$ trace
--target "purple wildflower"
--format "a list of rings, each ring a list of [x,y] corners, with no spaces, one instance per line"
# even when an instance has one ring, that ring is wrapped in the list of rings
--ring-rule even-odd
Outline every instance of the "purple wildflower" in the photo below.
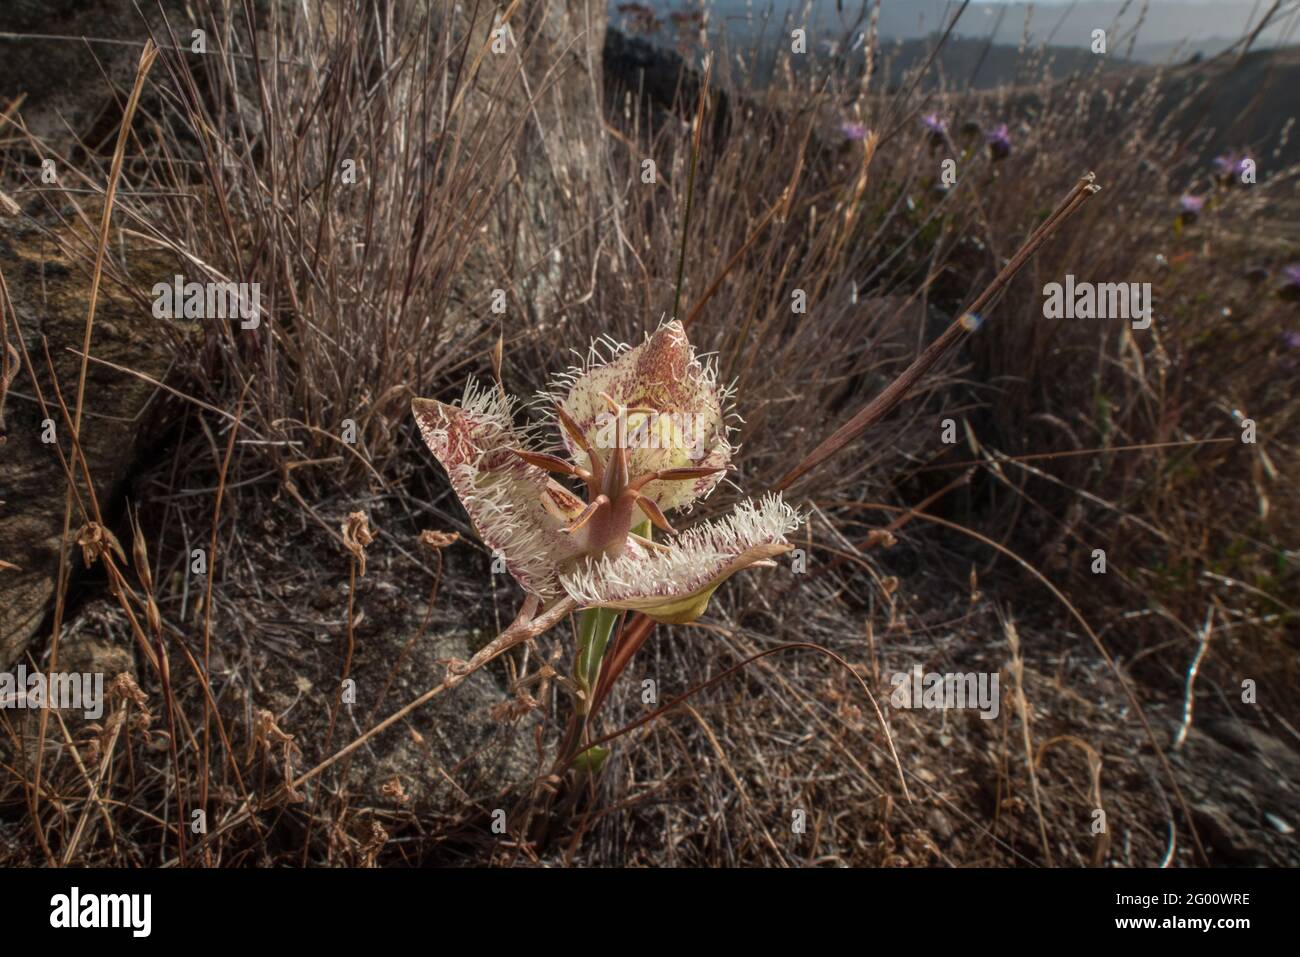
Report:
[[[1240,182],[1242,177],[1250,166],[1253,165],[1253,159],[1248,155],[1244,155],[1232,152],[1214,158],[1213,164],[1220,179],[1226,182]]]
[[[868,131],[863,124],[851,121],[845,121],[840,124],[839,130],[845,138],[852,141],[860,141],[865,139]]]
[[[1179,219],[1182,224],[1189,224],[1195,222],[1206,205],[1206,197],[1190,194],[1183,194],[1179,199]]]
[[[1300,331],[1291,331],[1283,335],[1283,341],[1287,348],[1292,349],[1300,349]]]
[[[1277,294],[1286,301],[1300,301],[1300,262],[1286,266],[1282,270],[1283,283]]]
[[[948,123],[936,113],[931,113],[921,119],[929,132],[931,143],[935,145],[941,144],[947,141]]]
[[[986,136],[986,141],[993,159],[998,161],[1007,157],[1011,150],[1011,139],[1007,123],[1000,123],[990,132]]]

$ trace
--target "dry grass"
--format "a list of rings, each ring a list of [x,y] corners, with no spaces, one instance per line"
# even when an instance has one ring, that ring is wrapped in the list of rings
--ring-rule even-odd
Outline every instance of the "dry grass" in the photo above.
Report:
[[[1294,739],[1295,637],[1296,420],[1300,406],[1280,337],[1295,311],[1245,272],[1295,259],[1295,239],[1260,226],[1294,199],[1294,171],[1269,169],[1254,188],[1215,188],[1215,206],[1187,229],[1174,228],[1176,196],[1201,174],[1194,100],[1169,112],[1154,81],[1092,74],[1035,85],[1043,53],[1026,50],[1022,84],[987,95],[917,82],[886,90],[836,66],[788,71],[756,91],[732,57],[718,58],[704,124],[693,129],[699,85],[688,76],[668,101],[609,83],[604,124],[580,120],[581,58],[557,62],[540,23],[517,20],[506,67],[489,51],[491,20],[423,20],[396,3],[372,17],[273,19],[252,35],[238,17],[214,23],[205,59],[164,49],[145,90],[112,222],[171,251],[189,278],[260,282],[266,319],[255,332],[220,323],[175,338],[178,360],[156,457],[136,475],[132,523],[114,525],[130,560],[104,546],[65,631],[100,630],[136,652],[138,684],[122,679],[100,726],[56,714],[45,730],[0,713],[0,860],[89,864],[396,864],[400,863],[1138,865],[1215,861],[1189,827],[1186,802],[1216,800],[1213,766],[1164,755],[1183,715],[1186,678],[1211,608],[1215,635],[1195,685],[1196,716],[1245,722]],[[889,417],[792,487],[809,511],[807,576],[772,572],[730,582],[698,626],[657,630],[610,693],[597,731],[618,736],[603,775],[557,791],[546,758],[555,748],[573,638],[562,624],[388,732],[365,733],[442,682],[449,635],[496,634],[515,616],[518,590],[486,575],[487,559],[408,421],[411,395],[455,396],[471,372],[527,394],[598,334],[634,340],[680,303],[697,347],[717,352],[744,414],[738,487],[767,489],[900,373],[989,282],[1087,168],[1105,187],[984,311],[988,320]],[[1042,319],[1041,286],[1065,275],[1154,283],[1158,317],[1152,329]],[[888,708],[889,675],[919,663],[928,671],[1001,671],[1004,695],[999,717]],[[498,724],[453,761],[437,760],[427,738],[497,704]],[[958,129],[1010,120],[1014,150],[999,163]],[[363,578],[338,529],[358,509],[376,532]],[[103,277],[148,307],[150,282],[128,275],[109,244]],[[355,710],[341,707],[339,678],[384,691]],[[936,144],[919,121],[929,111],[948,117],[953,141]],[[461,542],[430,550],[418,541],[422,528],[457,529]],[[643,680],[676,706],[646,722]],[[91,151],[77,167],[102,189],[108,159]],[[1258,422],[1260,444],[1243,447],[1233,409]],[[533,750],[537,761],[505,776],[498,756]],[[179,824],[200,806],[209,814],[206,841]],[[683,227],[695,130],[699,131],[692,215]],[[185,574],[192,548],[208,549],[206,579]],[[956,448],[938,440],[943,417],[965,428]],[[1242,678],[1260,682],[1260,705],[1239,704]],[[939,161],[957,159],[958,184],[940,189]],[[875,131],[864,143],[838,133],[847,118]],[[728,506],[740,493],[724,486],[700,513]],[[1090,574],[1092,548],[1107,548],[1108,575]],[[487,827],[498,806],[511,824],[504,840]],[[44,216],[79,218],[57,193]],[[355,160],[362,186],[341,183],[342,160]],[[406,763],[373,746],[402,739]],[[1099,807],[1113,824],[1099,836],[1090,826]],[[492,289],[506,291],[506,313],[492,312]],[[896,545],[871,534],[892,521]]]

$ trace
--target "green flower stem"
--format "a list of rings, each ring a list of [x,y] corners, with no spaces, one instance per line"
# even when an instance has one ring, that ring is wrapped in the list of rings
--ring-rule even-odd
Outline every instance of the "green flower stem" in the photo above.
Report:
[[[581,613],[579,621],[579,645],[576,680],[583,693],[583,697],[576,703],[579,713],[586,714],[597,682],[604,653],[619,613],[617,609],[591,608]]]
[[[585,716],[589,710],[593,694],[598,682],[603,657],[614,627],[621,613],[619,609],[588,608],[579,615],[579,644],[575,667],[575,679],[583,694],[575,703],[578,714]],[[648,519],[632,529],[632,533],[648,538],[653,534]]]

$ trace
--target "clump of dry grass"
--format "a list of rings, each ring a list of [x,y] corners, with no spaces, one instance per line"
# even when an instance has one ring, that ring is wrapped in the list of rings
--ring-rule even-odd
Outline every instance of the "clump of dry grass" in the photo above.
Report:
[[[1175,785],[1197,789],[1198,768],[1171,782],[1134,715],[1116,715],[1132,686],[1161,729],[1175,725],[1197,630],[1211,604],[1220,623],[1201,693],[1276,661],[1272,646],[1296,614],[1294,555],[1285,551],[1296,503],[1282,479],[1298,464],[1286,437],[1300,404],[1286,384],[1276,333],[1288,312],[1243,276],[1248,258],[1276,267],[1294,246],[1268,247],[1241,232],[1292,180],[1275,171],[1254,189],[1232,191],[1192,229],[1173,230],[1175,195],[1197,174],[1185,114],[1161,112],[1160,83],[1092,74],[982,94],[909,80],[890,90],[840,66],[781,72],[761,91],[722,57],[700,122],[700,80],[688,75],[660,102],[611,83],[603,124],[566,110],[557,70],[536,21],[518,22],[507,68],[489,52],[491,22],[392,4],[377,16],[213,22],[207,58],[164,49],[144,104],[117,222],[172,250],[188,276],[261,283],[266,321],[254,332],[216,325],[179,340],[175,428],[137,484],[141,522],[121,535],[138,558],[117,610],[96,610],[107,632],[124,637],[146,620],[138,690],[123,682],[104,726],[79,730],[56,716],[41,795],[32,793],[32,730],[5,720],[11,755],[0,793],[13,858],[97,864],[258,863],[1003,864],[1200,862]],[[412,800],[400,768],[372,804],[357,777],[378,774],[366,732],[443,680],[426,646],[441,629],[501,631],[517,597],[483,581],[485,560],[414,439],[405,411],[411,394],[456,394],[469,372],[535,385],[598,334],[632,341],[675,309],[744,397],[742,487],[770,487],[907,366],[996,274],[1087,167],[1107,188],[999,294],[957,360],[936,369],[895,413],[794,487],[814,515],[805,534],[810,573],[734,584],[693,629],[659,629],[609,690],[600,731],[618,735],[607,771],[554,799],[545,767],[510,789],[467,755],[436,802]],[[890,674],[920,662],[930,670],[999,670],[1016,678],[998,720],[886,709],[883,724],[859,685],[887,698]],[[501,740],[526,732],[554,745],[555,676],[567,673],[573,640],[561,627],[502,660]],[[1042,319],[1041,287],[1064,275],[1157,283],[1158,320],[1150,335]],[[372,675],[386,694],[353,716],[332,689],[311,715],[285,706],[303,620],[342,621],[327,648],[309,648],[313,681]],[[955,133],[964,120],[1013,123],[1013,152],[1001,162]],[[339,526],[361,508],[375,533],[365,579],[354,575]],[[354,632],[357,595],[401,636],[394,657]],[[1260,422],[1260,446],[1206,442],[1238,437],[1233,408]],[[938,441],[940,419],[951,415],[971,428],[960,453]],[[459,529],[465,541],[430,553],[418,544],[426,528]],[[213,571],[199,589],[184,572],[192,547],[206,547]],[[1122,823],[1102,846],[1089,825],[1097,804]],[[936,143],[919,121],[929,111],[948,117],[952,140]],[[149,302],[110,251],[104,277]],[[503,800],[513,829],[503,843],[484,824]],[[218,826],[197,840],[182,824],[200,806]],[[1112,669],[1088,642],[1088,624],[1125,662]],[[1096,543],[1106,546],[1111,571],[1101,580],[1087,570]],[[940,160],[958,160],[958,184],[940,190]],[[847,117],[874,131],[860,142],[838,132]],[[853,665],[845,667],[797,643],[815,643]],[[648,712],[683,694],[681,705],[648,722]],[[355,160],[359,184],[342,182],[342,161]],[[491,312],[492,289],[506,291],[506,313]],[[355,446],[340,440],[346,418],[358,425]],[[1026,78],[1044,54],[1027,49]]]

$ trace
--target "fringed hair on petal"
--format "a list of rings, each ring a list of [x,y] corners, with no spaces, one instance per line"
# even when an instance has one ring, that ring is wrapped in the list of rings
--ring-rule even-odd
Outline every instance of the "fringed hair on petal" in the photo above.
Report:
[[[683,533],[664,549],[642,550],[619,557],[588,561],[562,577],[563,586],[571,596],[586,605],[651,598],[667,598],[689,594],[707,586],[748,550],[770,545],[788,545],[786,536],[802,525],[803,517],[777,494],[765,496],[756,506],[752,501],[742,502],[728,517],[704,523]]]

